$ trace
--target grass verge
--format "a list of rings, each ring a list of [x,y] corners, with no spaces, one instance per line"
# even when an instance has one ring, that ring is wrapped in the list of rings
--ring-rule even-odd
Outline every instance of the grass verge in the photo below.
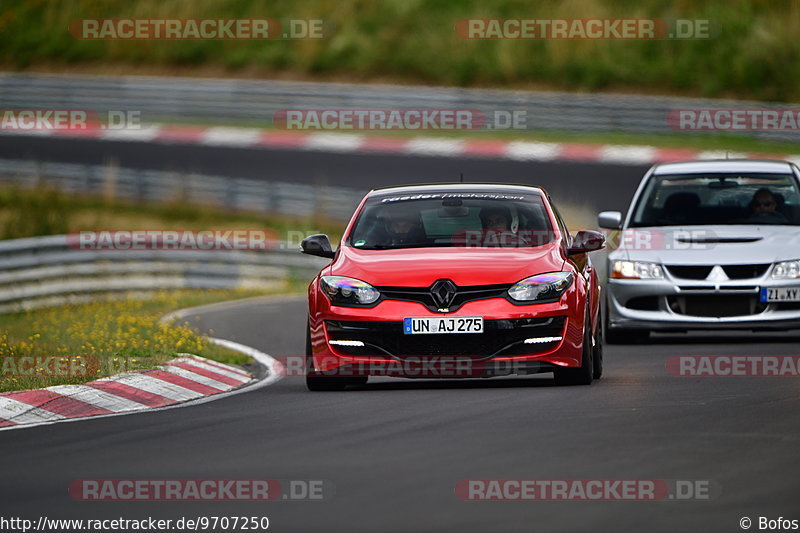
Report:
[[[302,3],[291,0],[107,0],[100,2],[31,0],[0,10],[0,65],[19,70],[41,65],[65,69],[77,65],[95,65],[104,72],[127,71],[142,66],[172,70],[213,69],[225,75],[279,76],[292,75],[317,79],[390,80],[441,85],[549,88],[589,91],[608,90],[796,101],[800,95],[800,51],[795,42],[800,20],[800,5],[790,0],[759,1],[725,0],[666,2],[662,0],[554,0],[549,2],[450,0],[383,0],[377,3],[363,0],[310,0]],[[284,19],[322,19],[336,28],[330,38],[293,40],[87,40],[74,38],[67,29],[73,20],[87,18],[268,18]],[[600,39],[464,40],[454,30],[457,21],[467,18],[572,19],[576,18],[694,20],[708,21],[711,38],[652,40]]]
[[[233,364],[245,363],[249,358],[231,350],[211,344],[185,324],[163,324],[158,320],[166,313],[177,309],[252,296],[289,292],[302,292],[305,283],[291,279],[270,289],[256,290],[217,290],[161,291],[145,295],[132,293],[121,299],[0,315],[0,392],[38,388],[62,384],[77,384],[124,371],[150,368],[169,360],[175,353],[186,352]],[[141,205],[93,197],[72,196],[51,188],[20,189],[16,188],[0,188],[0,235],[7,239],[103,228],[122,229],[178,229],[183,230],[269,228],[284,236],[287,231],[327,231],[335,237],[340,234],[344,225],[328,221],[272,216],[255,213],[231,212],[200,206],[179,203],[159,205]]]
[[[340,237],[345,223],[328,220],[318,217],[292,217],[240,211],[234,212],[207,206],[194,205],[179,201],[171,201],[160,204],[141,204],[110,199],[99,196],[84,196],[70,195],[51,187],[22,188],[18,187],[0,187],[0,239],[11,239],[43,235],[62,234],[84,230],[113,229],[140,230],[184,230],[271,229],[284,241],[291,231],[307,233],[316,232],[327,233],[334,238]]]
[[[131,298],[120,301],[100,302],[4,315],[0,315],[0,392],[31,389],[64,384],[77,384],[126,371],[151,368],[167,361],[179,353],[191,353],[229,364],[243,364],[251,359],[235,351],[212,344],[186,323],[163,324],[159,319],[166,313],[177,309],[228,300],[267,294],[266,292],[209,290],[205,291],[165,291],[147,300]]]

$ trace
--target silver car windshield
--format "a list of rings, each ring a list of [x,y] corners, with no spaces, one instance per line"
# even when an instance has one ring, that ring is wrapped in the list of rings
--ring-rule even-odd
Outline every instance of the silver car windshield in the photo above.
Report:
[[[361,213],[347,241],[348,245],[361,249],[383,249],[437,247],[528,247],[539,246],[553,241],[555,237],[542,198],[532,195],[515,200],[446,198],[418,199],[412,199],[387,202],[380,199],[368,201]]]
[[[655,175],[651,177],[635,208],[631,226],[638,227],[702,225],[753,225],[757,224],[800,225],[800,197],[796,180],[792,174],[743,173],[715,173],[709,174]]]

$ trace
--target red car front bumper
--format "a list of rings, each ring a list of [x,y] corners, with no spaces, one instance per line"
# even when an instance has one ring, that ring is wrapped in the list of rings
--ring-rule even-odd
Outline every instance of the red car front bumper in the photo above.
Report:
[[[386,300],[371,308],[333,307],[324,295],[318,294],[316,299],[317,308],[310,316],[310,338],[315,370],[331,374],[352,375],[388,375],[402,377],[475,377],[552,371],[556,367],[578,367],[581,363],[585,309],[577,304],[578,296],[570,289],[558,302],[526,305],[517,305],[503,298],[494,298],[467,302],[455,312],[446,314],[433,313],[418,303],[393,300]],[[402,324],[405,317],[426,317],[439,318],[444,317],[484,317],[484,333],[417,335],[404,335]],[[556,342],[526,342],[526,339],[559,338]]]

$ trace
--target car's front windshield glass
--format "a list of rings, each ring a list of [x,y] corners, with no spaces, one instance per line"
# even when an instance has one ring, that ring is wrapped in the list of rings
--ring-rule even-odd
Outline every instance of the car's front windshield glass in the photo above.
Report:
[[[530,247],[539,246],[553,241],[555,237],[542,198],[536,194],[438,193],[373,198],[369,200],[362,210],[347,241],[348,245],[361,249],[377,250],[382,249],[436,247]]]
[[[710,173],[706,174],[656,175],[651,177],[635,208],[631,226],[636,227],[701,225],[754,225],[759,224],[800,225],[800,196],[794,175],[788,174],[761,173]]]

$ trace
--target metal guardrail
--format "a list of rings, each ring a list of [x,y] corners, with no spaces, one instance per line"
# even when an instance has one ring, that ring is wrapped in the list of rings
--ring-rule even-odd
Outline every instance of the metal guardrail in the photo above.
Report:
[[[201,174],[124,168],[110,166],[39,162],[24,160],[0,159],[0,184],[11,184],[23,186],[51,185],[68,193],[102,195],[137,202],[186,202],[191,204],[210,205],[227,209],[299,216],[304,217],[317,216],[334,220],[348,220],[363,195],[363,191],[320,184],[304,184],[274,181],[266,181]]]
[[[325,264],[325,260],[301,255],[298,246],[284,242],[269,251],[137,250],[82,250],[69,247],[66,235],[0,241],[0,313],[91,301],[101,296],[105,298],[132,294],[144,296],[157,290],[189,288],[207,289],[266,288],[291,277],[310,277]],[[209,205],[229,209],[302,216],[318,216],[338,220],[347,220],[361,198],[361,192],[338,187],[252,180],[219,176],[121,168],[110,166],[34,162],[23,160],[0,160],[0,184],[13,184],[25,187],[52,185],[69,193],[103,195],[135,202],[184,202],[194,205]]]
[[[786,104],[748,101],[670,97],[521,91],[327,83],[150,77],[118,77],[0,73],[0,108],[84,109],[103,113],[109,110],[133,110],[141,112],[144,122],[179,120],[218,122],[253,122],[270,123],[276,111],[286,109],[385,109],[422,108],[475,109],[483,111],[491,118],[494,111],[527,111],[527,129],[589,132],[672,133],[665,119],[670,110],[679,109],[713,108],[736,109],[796,109]],[[798,131],[771,131],[767,132],[738,132],[731,135],[750,136],[772,140],[800,141]],[[705,135],[701,131],[689,135]]]
[[[70,247],[67,235],[57,235],[0,241],[0,313],[5,313],[92,300],[100,295],[125,294],[141,295],[164,289],[198,288],[203,289],[266,288],[293,276],[311,277],[327,262],[323,259],[301,255],[299,250],[291,249],[287,243],[280,243],[275,249],[263,251],[129,250],[83,250]]]

